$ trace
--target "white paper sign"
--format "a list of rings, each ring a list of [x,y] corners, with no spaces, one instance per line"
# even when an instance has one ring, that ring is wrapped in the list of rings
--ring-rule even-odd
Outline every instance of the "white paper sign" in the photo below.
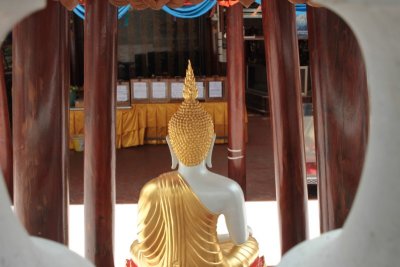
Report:
[[[209,84],[209,97],[212,98],[222,98],[222,81],[210,81]]]
[[[175,99],[179,99],[183,98],[183,88],[184,84],[181,82],[172,82],[171,85],[171,98]]]
[[[204,86],[204,82],[196,82],[197,87],[198,91],[198,99],[204,99],[204,92],[205,90]]]
[[[128,85],[117,85],[117,102],[124,102],[129,101],[129,90]]]
[[[148,98],[147,83],[145,82],[134,82],[133,85],[133,95],[134,99],[146,99]]]
[[[167,96],[167,83],[165,82],[153,82],[152,85],[152,97],[155,99],[165,99]]]

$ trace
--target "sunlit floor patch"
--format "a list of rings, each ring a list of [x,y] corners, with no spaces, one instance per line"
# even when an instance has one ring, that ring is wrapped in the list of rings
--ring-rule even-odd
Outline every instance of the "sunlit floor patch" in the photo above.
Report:
[[[260,254],[264,255],[267,265],[276,265],[281,259],[280,250],[279,227],[277,204],[274,200],[268,202],[247,202],[246,205],[248,221],[248,225],[252,228],[254,237],[258,240],[260,247]],[[136,238],[136,229],[137,205],[133,204],[117,204],[115,211],[115,252],[114,254],[116,267],[124,267],[126,258],[130,258],[129,249],[131,244]],[[71,249],[81,255],[84,255],[84,210],[83,205],[70,205],[69,218],[69,240]],[[308,202],[309,226],[310,238],[316,237],[320,234],[319,227],[319,223],[318,202],[314,200]],[[218,233],[227,233],[223,216],[221,216],[218,225]]]

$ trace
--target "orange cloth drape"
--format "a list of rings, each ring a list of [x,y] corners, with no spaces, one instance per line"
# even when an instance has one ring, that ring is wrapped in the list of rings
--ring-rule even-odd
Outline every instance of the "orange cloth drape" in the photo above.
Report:
[[[118,109],[116,113],[116,147],[119,148],[129,147],[147,144],[160,144],[165,143],[165,138],[168,131],[167,126],[169,120],[179,107],[180,103],[158,103],[156,104],[134,104],[130,109]],[[228,125],[227,102],[209,102],[207,103],[201,103],[204,107],[213,117],[215,132],[217,136],[217,143],[226,143],[228,134]],[[84,110],[70,110],[70,136],[79,135],[84,134]],[[73,148],[72,142],[70,140],[70,148]]]

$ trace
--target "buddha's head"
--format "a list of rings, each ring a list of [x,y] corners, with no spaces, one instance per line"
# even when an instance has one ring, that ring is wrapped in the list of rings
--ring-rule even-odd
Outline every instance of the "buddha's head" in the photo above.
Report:
[[[197,99],[198,91],[190,61],[189,62],[184,83],[183,96],[184,100],[169,122],[168,127],[168,136],[167,140],[171,148],[179,161],[186,166],[196,166],[205,160],[212,146],[214,139],[214,125],[211,115],[202,107]]]

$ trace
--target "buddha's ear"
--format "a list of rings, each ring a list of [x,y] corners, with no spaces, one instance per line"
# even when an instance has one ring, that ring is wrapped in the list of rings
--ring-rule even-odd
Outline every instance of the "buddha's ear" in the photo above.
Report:
[[[207,167],[212,168],[212,154],[216,138],[216,134],[214,134],[210,148],[206,159],[206,163]]]
[[[171,169],[176,169],[178,164],[178,159],[171,145],[170,140],[168,135],[166,138],[166,141],[168,145],[170,152],[172,162]]]

